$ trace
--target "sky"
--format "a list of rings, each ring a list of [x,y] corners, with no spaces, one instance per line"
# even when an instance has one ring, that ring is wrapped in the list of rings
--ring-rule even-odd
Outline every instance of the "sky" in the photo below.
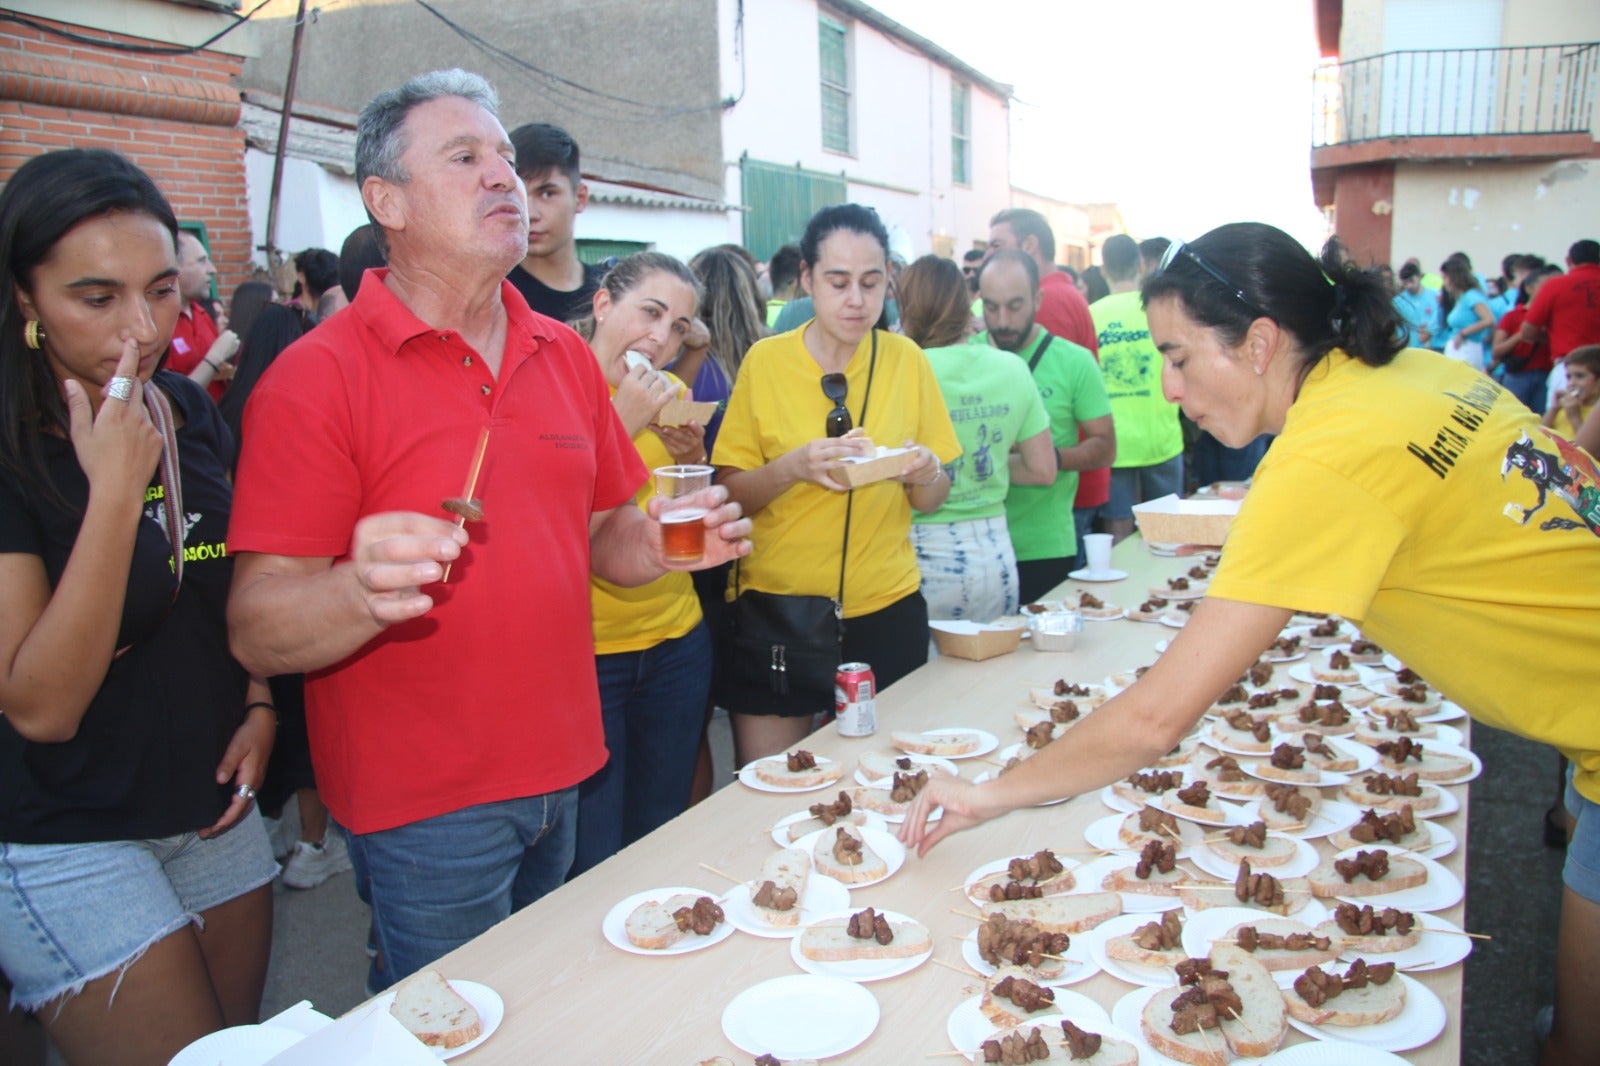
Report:
[[[1272,223],[1315,249],[1327,234],[1325,224],[1311,197],[1309,169],[1313,73],[1317,60],[1312,0],[869,0],[879,11],[937,43],[989,77],[1012,86],[1012,181],[1019,187],[1068,202],[1115,201],[1133,236],[1191,239],[1222,223],[1248,220]]]

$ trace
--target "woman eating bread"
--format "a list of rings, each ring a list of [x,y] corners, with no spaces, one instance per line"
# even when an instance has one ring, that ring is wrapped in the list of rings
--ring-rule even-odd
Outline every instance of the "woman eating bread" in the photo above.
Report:
[[[1227,547],[1206,599],[1145,676],[1012,773],[977,786],[938,776],[919,795],[901,834],[923,853],[951,832],[1041,801],[1093,790],[1152,763],[1190,730],[1209,705],[1268,647],[1296,610],[1339,614],[1420,673],[1479,721],[1550,744],[1573,761],[1576,776],[1568,797],[1578,822],[1566,861],[1554,1024],[1543,1063],[1585,1062],[1600,1043],[1600,991],[1587,969],[1600,944],[1600,721],[1590,708],[1600,669],[1589,648],[1600,621],[1600,477],[1590,456],[1541,429],[1538,418],[1494,381],[1457,361],[1403,346],[1403,332],[1380,277],[1351,264],[1331,241],[1319,260],[1271,226],[1249,223],[1220,227],[1190,245],[1176,243],[1142,287],[1153,339],[1164,356],[1163,392],[1223,444],[1241,446],[1262,433],[1279,434],[1230,530]],[[944,820],[930,827],[925,816],[939,804]]]

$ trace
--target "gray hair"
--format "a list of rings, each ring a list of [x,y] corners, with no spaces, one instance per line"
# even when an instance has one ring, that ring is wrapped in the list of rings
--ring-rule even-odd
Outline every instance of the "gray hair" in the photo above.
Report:
[[[411,110],[419,105],[441,98],[458,97],[469,100],[497,117],[499,100],[495,89],[480,75],[457,68],[420,74],[396,88],[379,93],[361,110],[357,126],[356,159],[356,180],[358,187],[371,175],[399,184],[405,184],[410,178],[399,161],[407,144],[402,131],[404,121]]]

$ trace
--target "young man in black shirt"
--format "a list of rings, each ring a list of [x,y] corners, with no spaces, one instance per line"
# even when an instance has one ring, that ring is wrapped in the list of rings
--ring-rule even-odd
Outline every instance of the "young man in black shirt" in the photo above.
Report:
[[[586,315],[604,270],[601,266],[582,263],[577,256],[574,235],[575,216],[587,206],[588,190],[581,177],[579,147],[564,129],[545,123],[528,123],[509,134],[516,154],[515,166],[527,189],[529,224],[528,254],[507,276],[534,311],[563,322]]]

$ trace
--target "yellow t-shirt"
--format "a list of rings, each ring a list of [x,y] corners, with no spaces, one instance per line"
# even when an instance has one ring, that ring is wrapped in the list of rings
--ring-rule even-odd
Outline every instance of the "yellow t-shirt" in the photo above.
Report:
[[[1600,622],[1600,477],[1588,455],[1545,431],[1531,412],[1489,377],[1434,353],[1408,348],[1389,367],[1371,368],[1337,350],[1310,372],[1232,527],[1210,594],[1225,599],[1343,615],[1482,722],[1558,747],[1574,762],[1580,792],[1600,803],[1600,657],[1593,653]]]
[[[1553,427],[1555,431],[1570,440],[1575,438],[1577,430],[1564,407],[1558,407],[1553,418]],[[1582,419],[1587,421],[1595,405],[1580,405],[1580,414]]]
[[[686,635],[701,619],[702,615],[689,573],[674,571],[642,586],[623,588],[591,574],[591,600],[596,655],[644,650],[670,639]],[[632,439],[647,468],[651,470],[676,463],[661,439],[647,427]],[[656,490],[653,474],[635,495],[636,505],[643,508]],[[680,396],[686,391],[682,382],[674,377]]]
[[[821,392],[821,370],[804,346],[802,329],[758,341],[749,351],[741,366],[715,446],[714,465],[748,471],[764,466],[806,442],[823,437],[826,417],[834,404]],[[780,594],[826,596],[837,595],[847,496],[807,482],[794,485],[752,517],[754,551],[739,564],[739,587]],[[855,617],[877,611],[918,590],[921,577],[909,538],[911,509],[903,485],[888,479],[856,490],[850,518],[849,557],[845,573],[844,616]],[[921,349],[901,335],[877,331],[878,353],[864,428],[875,444],[896,448],[909,439],[928,448],[945,464],[962,454],[936,379]],[[862,403],[867,396],[872,340],[864,337],[847,366],[848,393],[846,403],[855,426],[861,426]]]

